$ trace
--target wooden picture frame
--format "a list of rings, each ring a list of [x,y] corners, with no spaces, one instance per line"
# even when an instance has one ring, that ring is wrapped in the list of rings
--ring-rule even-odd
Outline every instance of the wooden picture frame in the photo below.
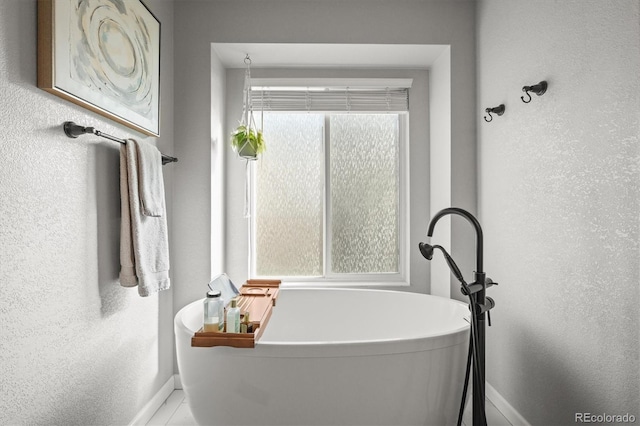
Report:
[[[160,23],[153,13],[139,0],[38,0],[38,87],[147,135],[160,136]]]

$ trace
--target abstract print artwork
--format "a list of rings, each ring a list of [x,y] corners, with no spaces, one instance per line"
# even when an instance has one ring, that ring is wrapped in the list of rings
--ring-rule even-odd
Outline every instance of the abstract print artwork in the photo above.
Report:
[[[38,87],[76,103],[148,135],[159,136],[160,23],[140,0],[38,0]]]

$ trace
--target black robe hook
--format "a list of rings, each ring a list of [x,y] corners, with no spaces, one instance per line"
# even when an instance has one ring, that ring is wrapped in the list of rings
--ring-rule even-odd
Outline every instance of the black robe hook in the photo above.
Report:
[[[530,92],[532,92],[539,96],[543,95],[546,91],[548,86],[546,81],[541,81],[541,82],[535,85],[531,86],[524,86],[522,89],[528,97],[528,100],[525,100],[524,96],[521,96],[521,100],[525,103],[530,103],[532,99],[529,93]]]
[[[489,115],[490,119],[487,119],[486,115],[483,119],[487,122],[491,122],[493,120],[492,113],[499,115],[497,116],[501,116],[504,114],[505,110],[505,105],[503,104],[498,105],[500,106],[485,109],[485,112]]]

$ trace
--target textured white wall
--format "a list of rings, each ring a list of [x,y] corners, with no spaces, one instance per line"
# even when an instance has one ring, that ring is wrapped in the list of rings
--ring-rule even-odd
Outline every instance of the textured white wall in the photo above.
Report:
[[[0,349],[0,424],[127,424],[173,374],[172,305],[171,290],[145,299],[138,297],[136,289],[121,288],[118,282],[120,205],[118,144],[88,135],[72,141],[63,134],[62,123],[67,120],[95,127],[109,134],[142,137],[135,132],[36,88],[36,1],[5,0],[0,3],[0,156],[2,163],[0,170],[0,301],[1,344]],[[154,0],[146,2],[162,22],[162,136],[156,145],[170,155],[173,151],[173,100],[172,61],[173,5],[171,1]],[[172,165],[165,168],[165,185],[171,217]]]
[[[176,271],[176,278],[180,285],[176,292],[175,310],[203,295],[211,273],[211,245],[218,246],[217,238],[238,238],[231,228],[216,229],[211,227],[211,170],[209,158],[217,128],[211,128],[212,111],[210,55],[212,42],[225,43],[357,43],[440,44],[451,45],[451,69],[452,115],[455,121],[451,124],[452,156],[452,203],[476,211],[475,95],[475,0],[335,0],[313,1],[285,0],[179,0],[176,5],[175,26],[181,30],[176,33],[175,52],[176,132],[183,140],[177,151],[180,156],[189,159],[188,173],[176,176],[176,219],[182,223],[190,223],[201,232],[191,232],[186,236],[175,236],[182,241],[177,245],[190,268]],[[471,272],[473,260],[473,243],[469,244],[472,234],[452,238],[453,252],[462,267]],[[424,217],[413,231],[423,236],[426,232],[429,217]]]
[[[640,160],[639,152],[640,80],[640,6],[637,0],[602,1],[598,0],[481,0],[478,5],[478,110],[505,102],[505,115],[485,124],[479,112],[480,162],[480,214],[485,233],[485,268],[500,285],[489,290],[498,303],[492,315],[493,327],[488,329],[487,376],[490,383],[532,424],[574,424],[574,412],[640,415],[639,274]],[[521,103],[522,87],[545,79],[550,83],[547,93],[528,104]]]

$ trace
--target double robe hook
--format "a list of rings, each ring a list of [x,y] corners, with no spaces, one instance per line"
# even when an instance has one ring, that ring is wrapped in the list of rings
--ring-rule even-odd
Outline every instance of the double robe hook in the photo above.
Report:
[[[499,115],[497,116],[501,116],[504,114],[505,110],[505,105],[503,104],[498,105],[500,106],[490,108],[486,108],[485,111],[489,116],[489,120],[485,115],[484,120],[487,122],[491,122],[493,119],[492,113]]]
[[[547,81],[542,81],[537,84],[529,86],[524,86],[522,90],[527,97],[521,96],[521,100],[525,103],[530,103],[532,99],[530,93],[533,93],[539,96],[543,95],[546,91],[548,87]],[[495,114],[499,116],[503,115],[505,111],[505,104],[501,104],[498,106],[490,108],[486,108],[485,111],[488,115],[488,117],[484,115],[484,119],[487,123],[493,121],[493,116],[490,114]]]
[[[547,88],[547,81],[542,81],[537,84],[530,86],[523,86],[522,91],[528,96],[528,100],[525,100],[525,96],[521,96],[521,100],[525,103],[530,103],[532,99],[529,92],[535,93],[538,97],[542,95],[546,92]]]

